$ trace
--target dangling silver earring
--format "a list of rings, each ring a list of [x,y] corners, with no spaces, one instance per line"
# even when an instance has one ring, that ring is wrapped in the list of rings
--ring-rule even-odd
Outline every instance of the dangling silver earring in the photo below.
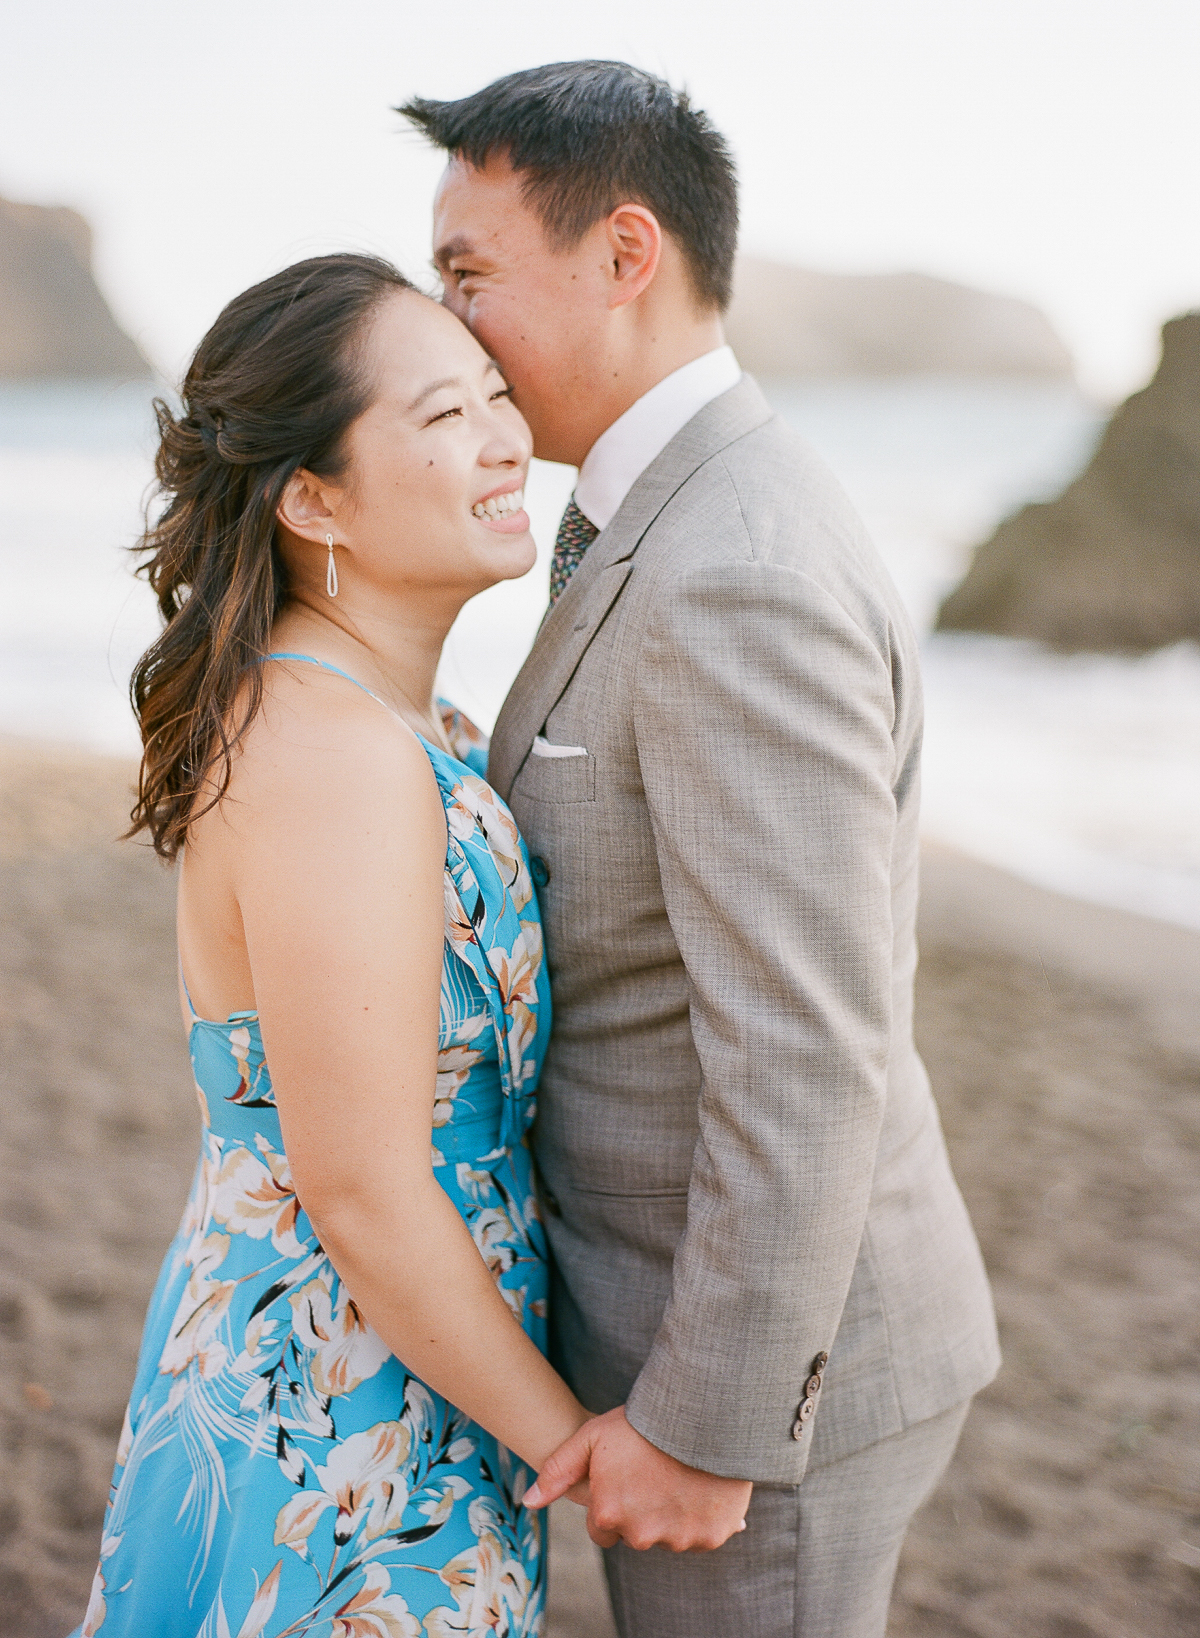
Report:
[[[334,542],[332,534],[327,534],[326,539],[328,550],[328,555],[326,585],[327,595],[332,599],[338,595],[338,577],[334,554]]]

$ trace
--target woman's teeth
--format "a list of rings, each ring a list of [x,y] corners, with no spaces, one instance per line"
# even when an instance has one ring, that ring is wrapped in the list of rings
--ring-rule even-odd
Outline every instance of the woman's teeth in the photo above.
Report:
[[[481,519],[495,519],[520,511],[523,506],[523,489],[493,497],[475,504],[472,508],[472,514]]]

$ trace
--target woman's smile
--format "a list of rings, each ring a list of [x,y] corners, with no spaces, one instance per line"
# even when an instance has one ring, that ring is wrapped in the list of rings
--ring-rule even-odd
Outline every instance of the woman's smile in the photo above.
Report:
[[[495,532],[510,534],[522,534],[530,528],[530,521],[524,509],[523,481],[511,482],[503,488],[493,491],[475,503],[471,508],[473,517]]]

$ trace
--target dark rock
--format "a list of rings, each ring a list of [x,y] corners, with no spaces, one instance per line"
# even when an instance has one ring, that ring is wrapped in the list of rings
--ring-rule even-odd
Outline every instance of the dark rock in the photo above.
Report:
[[[153,373],[135,343],[118,326],[90,272],[92,233],[86,221],[73,210],[14,203],[0,198],[0,378],[69,377],[143,378]]]
[[[967,576],[940,608],[938,628],[968,630],[1037,639],[1063,649],[1145,651],[1181,640],[1200,639],[1200,311],[1170,320],[1164,327],[1162,360],[1152,382],[1115,411],[1091,463],[1055,502],[1028,506],[1001,524],[990,541],[978,548]]]
[[[847,275],[811,271],[752,257],[740,257],[737,263],[733,301],[726,317],[726,333],[744,368],[764,378],[875,376],[934,374],[1072,379],[1071,356],[1043,314],[1031,304],[1009,297],[994,295],[921,274]]]

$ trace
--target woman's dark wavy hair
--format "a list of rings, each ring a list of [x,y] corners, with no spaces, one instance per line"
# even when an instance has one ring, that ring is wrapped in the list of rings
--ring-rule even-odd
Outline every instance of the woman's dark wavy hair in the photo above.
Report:
[[[287,574],[278,550],[276,512],[288,481],[299,468],[334,481],[345,473],[345,433],[374,397],[362,346],[372,313],[387,294],[415,287],[382,258],[346,253],[303,260],[245,291],[226,306],[195,352],[183,383],[178,418],[163,400],[154,401],[160,438],[156,461],[157,491],[167,502],[134,550],[150,556],[139,568],[156,593],[166,628],[133,669],[130,698],[141,729],[143,757],[129,837],[147,829],[159,856],[173,861],[192,821],[219,803],[229,787],[233,756],[262,702],[262,666],[273,621],[288,596]]]

